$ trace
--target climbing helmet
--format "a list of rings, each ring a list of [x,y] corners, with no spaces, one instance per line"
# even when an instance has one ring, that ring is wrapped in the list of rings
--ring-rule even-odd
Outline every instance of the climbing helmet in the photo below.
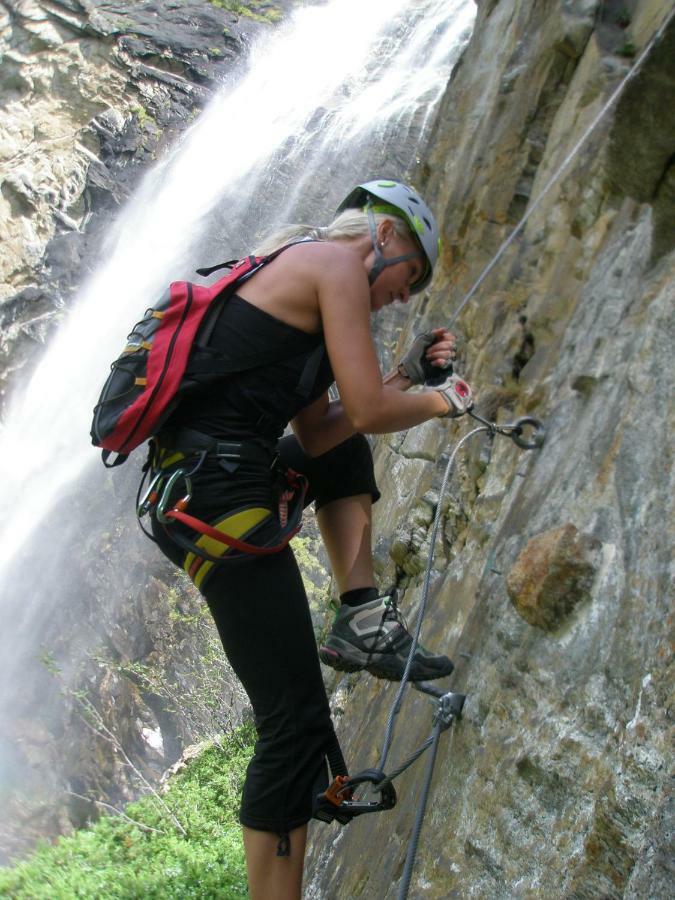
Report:
[[[422,197],[412,188],[400,182],[381,179],[370,181],[356,186],[338,207],[337,213],[352,208],[365,209],[369,215],[371,236],[376,258],[369,280],[371,285],[385,267],[396,264],[409,256],[386,260],[379,251],[376,236],[374,213],[382,212],[397,215],[405,221],[422,252],[426,265],[420,278],[410,286],[410,293],[419,293],[428,285],[432,278],[440,247],[440,236],[438,226],[432,213]]]

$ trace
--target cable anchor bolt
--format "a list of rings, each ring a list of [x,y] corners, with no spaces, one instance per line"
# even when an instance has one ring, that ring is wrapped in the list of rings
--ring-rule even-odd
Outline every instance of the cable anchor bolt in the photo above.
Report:
[[[533,417],[526,416],[518,419],[511,427],[512,429],[509,435],[516,445],[522,449],[528,450],[542,447],[546,438],[546,430],[542,422],[538,419]],[[532,429],[531,433],[528,431]]]
[[[489,436],[492,438],[497,434],[511,438],[518,447],[525,450],[541,448],[546,437],[546,428],[539,419],[528,416],[521,417],[512,423],[499,424],[487,420],[473,410],[469,410],[469,415],[481,423],[489,430]]]
[[[453,723],[455,719],[460,719],[462,714],[463,707],[466,699],[466,695],[452,692],[448,692],[439,698],[433,721],[433,725],[441,724],[444,730],[450,727]]]

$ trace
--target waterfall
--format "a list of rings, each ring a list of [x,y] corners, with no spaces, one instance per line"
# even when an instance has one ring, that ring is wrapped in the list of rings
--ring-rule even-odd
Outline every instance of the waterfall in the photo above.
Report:
[[[39,647],[42,624],[57,621],[63,604],[59,577],[81,546],[81,534],[110,529],[93,483],[128,493],[128,517],[134,516],[127,474],[92,473],[99,453],[88,444],[91,411],[110,362],[122,348],[127,331],[170,280],[191,276],[195,265],[214,263],[246,251],[257,236],[283,222],[312,219],[321,225],[354,184],[376,176],[399,177],[412,173],[418,144],[424,137],[451,70],[470,32],[475,12],[473,0],[334,0],[303,8],[251,49],[246,72],[236,83],[226,84],[169,155],[150,172],[111,228],[102,251],[100,268],[87,281],[43,356],[30,382],[12,398],[0,436],[0,454],[6,479],[1,497],[0,607],[3,613],[0,725],[16,699],[17,671],[23,674],[45,647]],[[76,634],[65,639],[61,654],[75,666],[80,640]],[[41,719],[45,710],[31,706],[31,716]]]

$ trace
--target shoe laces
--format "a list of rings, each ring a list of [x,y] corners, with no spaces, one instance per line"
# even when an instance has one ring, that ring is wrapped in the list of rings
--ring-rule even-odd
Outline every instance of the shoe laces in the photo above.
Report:
[[[404,629],[411,641],[413,640],[408,627],[406,619],[398,606],[395,593],[384,600],[386,608],[382,616],[381,622],[392,620],[396,621],[398,625]],[[419,654],[428,653],[422,645],[418,642],[415,657]]]
[[[403,614],[400,610],[398,606],[395,594],[391,594],[384,601],[385,609],[382,615],[382,622],[389,621],[396,621],[407,633],[408,629],[406,620]]]

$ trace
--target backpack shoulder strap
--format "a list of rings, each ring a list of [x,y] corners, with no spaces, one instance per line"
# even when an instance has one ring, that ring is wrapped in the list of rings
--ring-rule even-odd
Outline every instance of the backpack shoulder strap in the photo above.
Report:
[[[206,277],[221,269],[226,268],[231,268],[239,261],[235,259],[208,267],[200,268],[196,270],[196,273],[203,277]]]
[[[310,395],[317,377],[321,365],[326,355],[325,343],[322,341],[314,350],[309,357],[306,362],[295,390],[298,395],[303,399],[307,399]]]
[[[233,268],[247,261],[248,266],[242,274],[237,274],[233,271],[222,279],[223,287],[214,297],[201,325],[199,333],[195,342],[195,349],[201,351],[207,348],[223,304],[235,290],[237,286],[243,283],[261,268],[273,261],[283,252],[296,244],[292,243],[283,246],[265,257],[256,257],[251,255],[240,260],[230,261],[205,268],[198,269],[197,273],[205,277],[222,268],[228,267]]]

